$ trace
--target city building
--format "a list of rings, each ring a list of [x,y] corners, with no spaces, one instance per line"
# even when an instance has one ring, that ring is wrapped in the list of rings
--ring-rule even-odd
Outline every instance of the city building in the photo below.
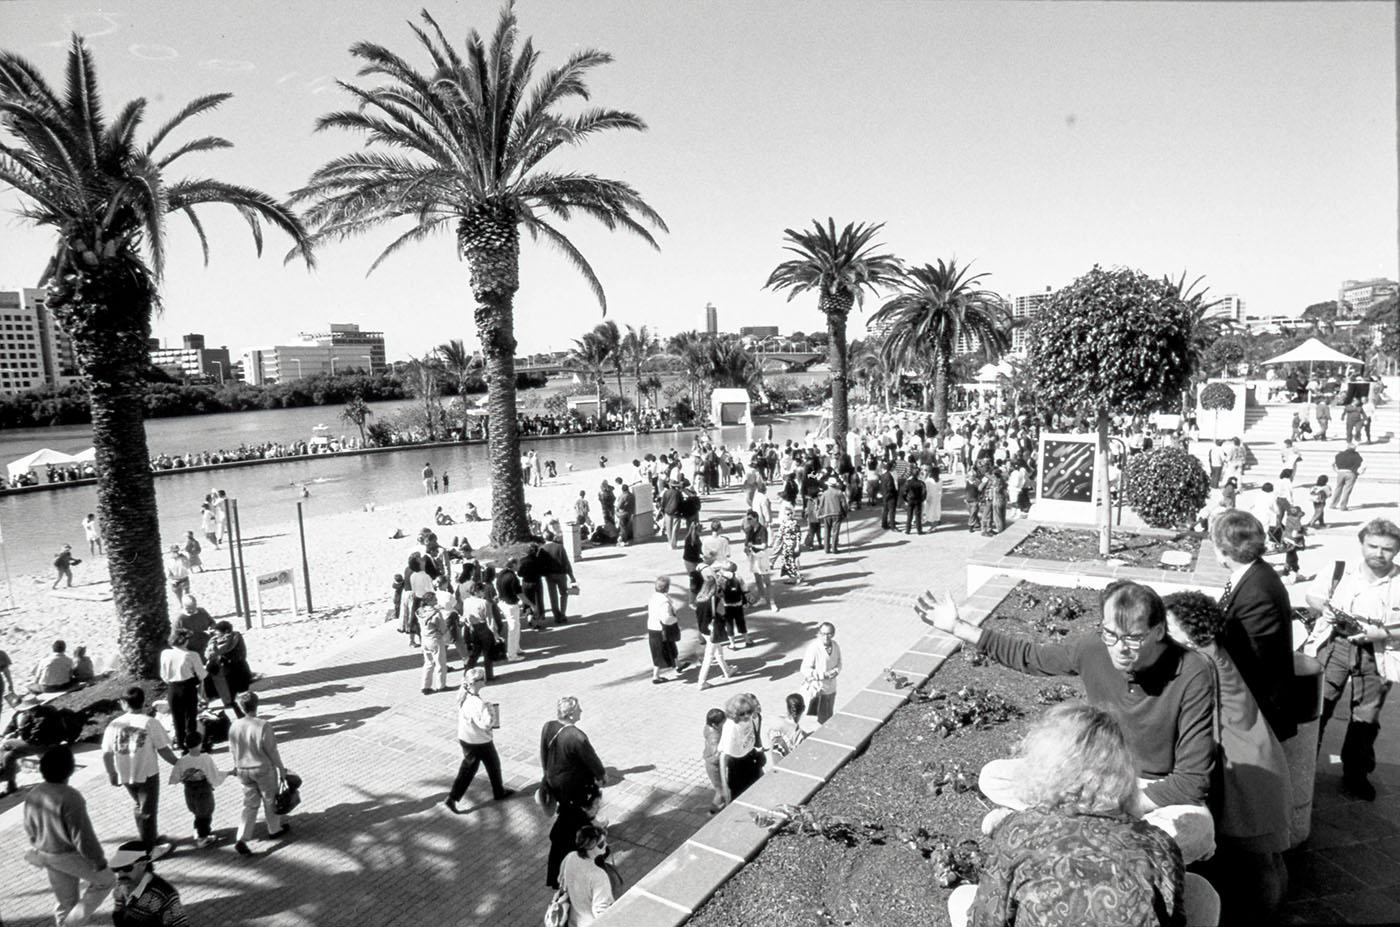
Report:
[[[717,308],[711,303],[707,303],[704,310],[705,314],[704,329],[705,333],[711,335],[716,335],[718,331]]]
[[[362,331],[357,323],[330,323],[326,331],[308,333],[304,332],[299,336],[303,341],[323,346],[353,346],[359,348],[359,355],[368,354],[368,370],[371,374],[386,367],[386,358],[384,336],[382,332]]]
[[[388,369],[383,332],[361,331],[356,323],[331,323],[325,331],[299,333],[301,341],[295,344],[251,347],[243,351],[240,358],[243,381],[253,385],[277,382],[288,382],[317,374],[333,374],[354,371],[376,372]]]
[[[191,333],[183,336],[181,348],[156,348],[149,351],[150,362],[154,366],[164,369],[176,378],[199,381],[208,381],[221,383],[233,378],[233,367],[227,346],[214,349],[206,348],[204,335]]]
[[[761,325],[763,326],[742,326],[739,330],[739,336],[762,340],[766,338],[774,338],[779,336],[779,326]]]
[[[1020,355],[1025,354],[1028,346],[1029,328],[1030,322],[1038,316],[1042,307],[1053,295],[1052,287],[1046,286],[1043,292],[1015,296],[1010,301],[1012,320],[1016,325],[1012,330],[1012,338],[1011,353]]]
[[[1224,318],[1242,324],[1246,318],[1245,301],[1236,294],[1226,294],[1211,300],[1213,304],[1206,314],[1206,318]]]
[[[0,394],[10,395],[45,386],[61,386],[78,380],[77,363],[72,341],[60,328],[45,303],[46,292],[42,289],[26,288],[22,290],[0,290]]]
[[[1372,307],[1400,292],[1400,283],[1386,278],[1373,278],[1365,280],[1344,280],[1338,292],[1338,318],[1358,318],[1365,315]]]

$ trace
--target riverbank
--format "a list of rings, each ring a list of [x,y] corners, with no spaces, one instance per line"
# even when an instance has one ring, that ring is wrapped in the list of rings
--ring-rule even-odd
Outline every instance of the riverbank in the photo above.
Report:
[[[152,470],[153,476],[158,477],[208,471],[225,470],[243,467],[362,456],[400,451],[415,451],[457,447],[486,446],[487,438],[450,441],[437,441],[406,443],[346,450],[200,464]],[[633,435],[644,438],[650,435],[675,435],[693,433],[703,429],[698,426],[685,426],[678,429],[644,432],[628,429],[551,434],[520,435],[521,443],[549,440]],[[17,487],[0,486],[0,496],[30,494],[55,490],[72,489],[96,485],[97,478],[82,479]]]

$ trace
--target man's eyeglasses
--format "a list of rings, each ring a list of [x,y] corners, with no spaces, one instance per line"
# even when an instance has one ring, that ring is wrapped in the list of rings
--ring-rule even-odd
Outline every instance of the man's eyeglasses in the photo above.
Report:
[[[1139,649],[1150,635],[1150,631],[1137,634],[1121,634],[1106,627],[1101,627],[1100,632],[1102,641],[1109,646],[1115,646],[1121,643],[1129,649]]]

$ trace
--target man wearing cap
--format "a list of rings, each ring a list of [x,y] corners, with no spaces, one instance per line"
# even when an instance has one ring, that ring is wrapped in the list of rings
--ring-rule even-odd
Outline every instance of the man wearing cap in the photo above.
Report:
[[[189,923],[179,895],[175,888],[156,874],[151,864],[151,857],[138,840],[121,844],[108,861],[115,879],[113,922],[116,927],[188,927]]]
[[[124,713],[113,719],[104,731],[101,748],[109,780],[113,786],[123,785],[134,802],[134,816],[142,846],[158,858],[170,849],[169,844],[158,843],[159,771],[157,757],[173,766],[178,762],[165,729],[155,718],[145,713],[145,691],[133,685],[124,691],[120,700]]]
[[[839,553],[838,546],[840,524],[847,515],[849,510],[847,495],[839,486],[838,478],[833,477],[826,480],[826,487],[817,501],[817,515],[824,527],[824,550],[828,553]]]
[[[27,793],[24,808],[24,824],[31,848],[25,860],[45,870],[56,899],[55,924],[77,924],[93,914],[113,888],[114,878],[91,822],[83,795],[67,783],[76,767],[70,747],[61,745],[47,749],[40,761],[40,771],[44,781]],[[86,890],[80,893],[80,883],[86,883]]]
[[[516,792],[504,786],[499,756],[494,745],[494,720],[490,705],[480,696],[486,678],[484,670],[473,667],[466,670],[459,699],[458,720],[458,738],[463,756],[456,776],[444,804],[454,814],[460,814],[458,803],[465,795],[479,767],[485,765],[495,800],[502,801]]]
[[[177,601],[182,601],[184,595],[190,591],[190,573],[187,561],[178,545],[171,545],[165,559],[165,574],[171,591]]]

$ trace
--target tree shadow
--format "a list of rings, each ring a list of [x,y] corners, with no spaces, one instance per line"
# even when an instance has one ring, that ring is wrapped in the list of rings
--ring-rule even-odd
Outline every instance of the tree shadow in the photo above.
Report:
[[[602,658],[585,660],[563,661],[552,660],[544,655],[540,661],[527,664],[501,664],[496,673],[495,682],[500,684],[562,674],[591,667],[604,662]]]
[[[275,718],[269,715],[269,720],[274,720],[279,743],[311,739],[336,734],[363,726],[365,722],[389,710],[390,706],[370,706],[344,711],[306,717]]]
[[[264,676],[257,687],[260,695],[269,691],[372,675],[394,673],[422,667],[422,657],[418,649],[414,648],[410,653],[368,661],[324,667],[279,675]]]
[[[363,691],[364,686],[349,685],[342,683],[330,683],[323,685],[275,695],[260,695],[260,700],[263,710],[267,710],[270,706],[276,706],[285,710],[295,708],[299,703],[332,696]]]

